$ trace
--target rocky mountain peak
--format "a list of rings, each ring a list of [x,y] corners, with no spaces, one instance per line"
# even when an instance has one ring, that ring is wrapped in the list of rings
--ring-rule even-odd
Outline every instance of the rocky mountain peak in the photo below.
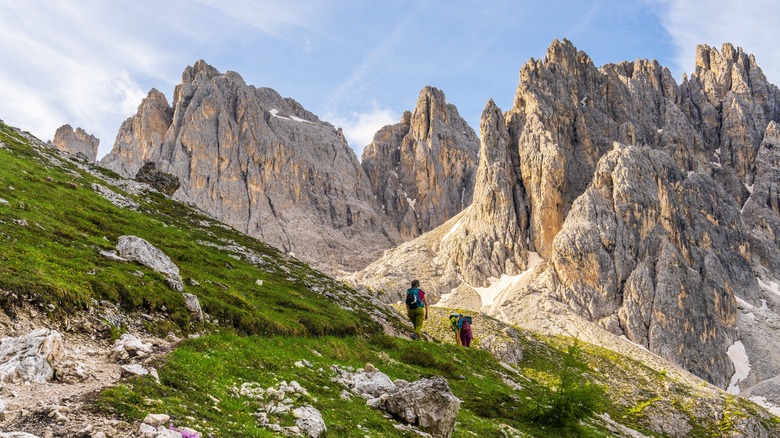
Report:
[[[100,164],[115,171],[127,178],[134,178],[144,164],[160,154],[167,131],[172,122],[173,111],[163,93],[153,88],[141,102],[135,115],[124,121],[120,128],[112,150],[100,160]]]
[[[182,83],[192,82],[193,81],[200,76],[206,80],[210,80],[215,77],[222,75],[217,69],[201,59],[195,62],[193,66],[188,66],[184,71],[182,75]]]
[[[471,202],[479,145],[479,141],[473,130],[460,116],[455,106],[447,103],[444,93],[433,87],[425,87],[421,91],[414,111],[405,111],[399,124],[383,127],[374,137],[373,141],[365,147],[362,158],[362,166],[384,211],[392,220],[405,240],[411,239],[443,223],[460,211]]]
[[[476,177],[473,203],[442,240],[441,249],[453,270],[467,283],[476,286],[489,286],[489,278],[499,278],[502,274],[516,275],[526,268],[528,258],[525,238],[528,225],[525,194],[521,186],[515,183],[520,180],[518,158],[511,141],[502,112],[491,99],[483,110],[480,126],[481,136],[479,164]]]
[[[411,134],[416,138],[423,140],[429,140],[434,129],[434,124],[438,122],[448,125],[450,113],[444,93],[435,87],[427,86],[422,89],[419,95],[417,103],[412,114],[410,122],[412,126],[412,130]]]
[[[52,145],[58,149],[76,155],[80,155],[90,162],[94,163],[96,159],[100,140],[93,135],[89,134],[81,128],[73,129],[70,124],[66,124],[57,129],[52,140]]]
[[[284,98],[271,89],[250,87],[234,71],[222,74],[202,60],[184,70],[181,84],[176,85],[172,109],[153,92],[145,99],[136,115],[123,124],[115,148],[103,164],[132,177],[145,162],[154,162],[157,169],[178,178],[181,185],[174,196],[196,206],[238,229],[327,270],[350,269],[364,265],[400,240],[396,230],[383,215],[371,192],[371,186],[356,157],[340,132],[330,124],[324,123],[292,99]]]
[[[580,68],[579,66],[593,66],[591,58],[584,52],[577,49],[572,42],[565,38],[561,41],[555,39],[548,48],[543,63],[549,66],[558,65],[562,68],[571,71]]]

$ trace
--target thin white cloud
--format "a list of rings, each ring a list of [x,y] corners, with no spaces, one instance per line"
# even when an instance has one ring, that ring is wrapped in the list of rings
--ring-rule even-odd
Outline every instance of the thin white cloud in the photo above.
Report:
[[[361,95],[364,90],[366,81],[377,76],[385,64],[392,62],[391,54],[397,50],[406,39],[417,17],[414,12],[410,12],[394,26],[392,31],[375,47],[365,55],[360,63],[352,70],[350,74],[329,96],[325,106],[326,110],[330,112]]]
[[[101,139],[99,157],[110,151],[121,121],[132,115],[150,88],[175,84],[182,69],[196,60],[246,38],[247,23],[272,33],[294,25],[303,25],[315,6],[306,10],[306,2],[290,8],[275,6],[277,2],[243,0],[230,3],[230,7],[208,0],[198,3],[182,0],[172,0],[160,3],[149,0],[128,1],[60,0],[55,2],[0,0],[0,45],[3,49],[3,62],[0,66],[0,117],[8,123],[31,132],[43,140],[49,140],[59,126],[66,123],[80,127]],[[202,4],[215,4],[207,8]]]
[[[353,113],[347,116],[342,116],[330,115],[323,118],[336,126],[341,127],[348,142],[359,158],[361,157],[364,147],[372,141],[375,134],[379,129],[387,125],[399,123],[400,116],[391,110],[384,108],[379,108],[375,103],[373,108],[365,112],[359,113]]]
[[[676,48],[674,73],[679,79],[684,71],[690,75],[694,69],[695,61],[696,45],[703,43],[715,47],[720,50],[723,43],[728,42],[755,56],[758,63],[770,81],[776,84],[780,83],[780,39],[780,3],[774,0],[744,0],[737,2],[726,0],[660,0],[655,2],[658,6],[663,25],[672,37]]]
[[[215,9],[224,14],[264,32],[277,37],[281,37],[284,30],[291,28],[309,28],[310,22],[316,18],[323,3],[310,0],[297,0],[293,2],[281,2],[274,0],[232,0],[228,2],[221,0],[197,0],[197,2]]]
[[[314,48],[314,46],[310,39],[306,35],[304,42],[304,51],[307,53],[311,53]]]

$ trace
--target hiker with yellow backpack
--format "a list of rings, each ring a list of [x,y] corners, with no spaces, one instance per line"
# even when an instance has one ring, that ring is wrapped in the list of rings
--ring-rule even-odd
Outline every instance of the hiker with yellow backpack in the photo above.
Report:
[[[472,324],[472,320],[471,316],[459,314],[451,314],[449,317],[450,325],[456,337],[456,345],[461,346],[470,347],[470,344],[473,339],[473,334],[471,326]]]

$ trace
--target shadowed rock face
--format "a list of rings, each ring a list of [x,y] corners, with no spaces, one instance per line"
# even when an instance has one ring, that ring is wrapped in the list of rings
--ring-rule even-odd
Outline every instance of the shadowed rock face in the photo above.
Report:
[[[153,90],[140,106],[138,114],[123,124],[113,151],[101,163],[127,176],[133,176],[145,161],[154,161],[160,170],[178,177],[181,186],[174,196],[195,205],[234,227],[323,268],[353,268],[363,266],[400,240],[397,231],[387,222],[373,196],[369,182],[341,132],[304,109],[294,100],[282,97],[272,89],[251,87],[235,72],[222,73],[201,60],[184,71],[181,84],[174,91],[173,108],[168,108],[163,96]]]
[[[387,126],[378,131],[373,140],[364,150],[361,164],[370,181],[380,205],[399,230],[404,240],[409,240],[442,224],[471,203],[479,146],[479,140],[473,130],[460,116],[455,106],[447,104],[444,92],[432,87],[425,87],[420,94],[414,112],[405,112],[399,124]]]
[[[735,339],[736,305],[734,292],[739,291],[742,298],[754,302],[758,292],[758,285],[745,256],[747,246],[738,207],[732,198],[707,175],[696,173],[686,176],[665,152],[642,147],[624,147],[619,145],[600,160],[591,186],[575,201],[561,230],[554,240],[550,268],[552,274],[548,289],[557,291],[558,297],[584,316],[619,335],[624,335],[654,352],[721,386],[727,385],[734,369],[725,352]]]
[[[73,129],[70,125],[66,124],[57,129],[51,144],[58,149],[76,155],[80,155],[92,163],[96,161],[97,154],[100,140],[80,128]]]

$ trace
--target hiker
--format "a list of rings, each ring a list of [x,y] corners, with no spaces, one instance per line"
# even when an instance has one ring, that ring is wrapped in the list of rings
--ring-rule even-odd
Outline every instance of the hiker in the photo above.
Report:
[[[465,315],[460,315],[460,318],[458,322],[459,334],[460,341],[462,346],[469,348],[470,344],[473,339],[472,327],[472,317]]]
[[[428,302],[425,291],[419,288],[419,280],[414,279],[411,283],[411,288],[407,290],[406,304],[407,306],[407,314],[413,324],[415,333],[412,335],[412,339],[416,340],[421,339],[421,335],[423,323],[428,317]]]
[[[458,325],[461,315],[459,314],[452,314],[449,316],[450,326],[453,331],[455,335],[457,345],[462,347],[462,342],[460,333],[460,329]]]

